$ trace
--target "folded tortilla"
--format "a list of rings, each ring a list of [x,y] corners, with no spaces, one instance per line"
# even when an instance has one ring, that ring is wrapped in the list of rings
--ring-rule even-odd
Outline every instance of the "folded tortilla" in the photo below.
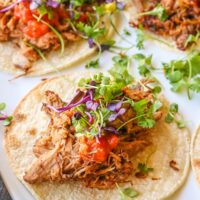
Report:
[[[195,174],[197,182],[198,182],[198,183],[200,187],[200,127],[199,127],[196,132],[196,133],[193,137],[191,147],[191,158],[192,168]]]
[[[96,52],[96,48],[90,48],[87,41],[82,39],[82,40],[74,42],[70,42],[66,43],[65,48],[63,55],[60,54],[60,50],[56,51],[52,51],[45,56],[47,61],[44,61],[41,57],[38,61],[34,62],[30,70],[27,74],[24,73],[23,68],[29,63],[26,57],[21,54],[20,48],[16,47],[12,41],[6,42],[0,42],[0,70],[6,71],[13,74],[18,75],[37,76],[60,71],[65,69],[73,65],[77,64],[86,60],[92,56],[94,56]],[[108,17],[105,17],[102,22],[106,25],[107,35],[100,39],[101,42],[109,40],[113,37],[115,32],[109,21]],[[116,27],[120,27],[122,14],[118,13],[113,16],[113,22]]]
[[[5,129],[4,145],[9,159],[11,168],[22,183],[23,183],[36,199],[41,200],[81,200],[85,199],[90,200],[117,200],[121,198],[117,189],[102,190],[86,188],[77,182],[66,182],[62,184],[46,182],[39,184],[28,184],[23,179],[24,173],[25,171],[35,159],[32,149],[35,142],[41,135],[46,134],[45,131],[49,123],[49,118],[41,109],[43,103],[45,103],[45,91],[50,90],[58,94],[63,100],[68,101],[74,96],[76,89],[76,84],[81,76],[83,77],[90,76],[90,73],[85,74],[82,73],[78,74],[72,74],[59,77],[44,81],[31,91],[24,98],[19,104],[13,114],[14,118],[10,126]],[[148,166],[154,168],[154,169],[147,178],[136,178],[133,171],[132,184],[119,184],[123,188],[128,186],[139,192],[138,200],[153,200],[166,198],[175,192],[184,182],[188,173],[190,160],[189,155],[190,137],[187,129],[179,129],[175,123],[169,124],[165,123],[163,117],[149,135],[152,145],[148,146],[144,151],[140,152],[133,158],[134,168],[137,169],[138,163],[144,163],[149,155],[152,154],[148,163]],[[170,165],[170,161],[176,161],[178,170],[174,170]],[[166,104],[163,99],[164,105],[163,111],[166,112]]]

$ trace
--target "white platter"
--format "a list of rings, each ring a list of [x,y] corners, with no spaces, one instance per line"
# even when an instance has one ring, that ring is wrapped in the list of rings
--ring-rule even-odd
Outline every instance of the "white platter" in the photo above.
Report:
[[[41,78],[20,78],[12,81],[8,81],[14,77],[2,72],[0,74],[0,89],[1,93],[0,98],[0,102],[6,102],[7,106],[7,113],[11,113],[24,95],[38,83],[40,82]],[[170,86],[168,82],[164,77],[161,72],[154,75],[160,80],[164,87],[164,93],[170,102],[175,102],[179,104],[180,111],[184,116],[187,121],[188,126],[190,129],[192,135],[195,131],[200,121],[200,95],[194,95],[192,100],[189,101],[185,94],[179,95],[174,93],[170,91]],[[14,200],[35,200],[30,194],[24,187],[16,178],[9,167],[7,159],[4,151],[2,142],[3,138],[3,131],[1,126],[0,133],[0,172],[11,195]],[[161,62],[168,62],[173,59],[183,57],[184,55],[183,53],[175,50],[170,49],[166,47],[161,47],[153,42],[150,41],[145,43],[145,51],[143,51],[146,55],[153,54],[153,62],[157,68],[159,67]],[[175,195],[169,198],[171,200],[200,200],[200,191],[195,180],[194,175],[191,170],[189,176],[187,180],[181,189],[177,191]],[[105,70],[112,66],[111,59],[113,55],[111,53],[105,52],[101,59],[101,69]],[[67,70],[67,71],[71,72],[75,72],[84,69],[83,65],[81,66],[76,66]],[[131,31],[132,36],[126,38],[133,43],[135,42],[135,37],[134,30],[127,29]],[[135,72],[136,70],[136,66],[133,62],[130,67],[130,71]],[[139,52],[135,49],[133,49],[128,52],[129,55]],[[122,42],[122,46],[129,46],[129,44]],[[46,75],[42,78],[46,78],[51,77]]]

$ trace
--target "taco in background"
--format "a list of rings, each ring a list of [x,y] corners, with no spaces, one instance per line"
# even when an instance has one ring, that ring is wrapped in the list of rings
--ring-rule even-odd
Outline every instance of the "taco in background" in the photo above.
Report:
[[[191,158],[192,168],[196,177],[196,179],[199,185],[200,185],[200,155],[199,157],[200,153],[199,154],[200,150],[200,126],[197,130],[195,135],[193,136],[191,148]]]
[[[72,64],[85,59],[96,51],[100,51],[100,44],[110,39],[113,33],[112,25],[110,24],[109,17],[112,14],[113,23],[117,26],[120,20],[116,21],[116,15],[114,14],[118,9],[116,2],[106,3],[106,1],[95,1],[91,0],[75,1],[68,0],[64,1],[48,0],[42,1],[32,0],[18,0],[14,1],[0,2],[0,69],[2,69],[16,74],[39,75],[44,74],[63,69],[72,65]]]
[[[31,91],[21,102],[15,110],[11,124],[6,128],[4,144],[12,168],[19,179],[31,192],[36,199],[54,200],[59,199],[77,199],[106,200],[124,198],[124,195],[138,195],[138,199],[147,199],[152,200],[165,198],[172,194],[183,184],[189,169],[189,134],[187,129],[179,129],[175,123],[167,124],[164,119],[168,108],[166,101],[158,95],[153,83],[149,80],[135,81],[124,66],[120,68],[111,68],[109,76],[101,73],[95,74],[68,75],[44,81]],[[131,192],[133,189],[138,192]],[[126,188],[125,193],[122,188]]]
[[[126,9],[126,13],[130,21],[130,23],[133,27],[143,29],[143,31],[147,31],[151,34],[156,38],[159,37],[165,41],[165,40],[172,44],[181,50],[185,50],[189,49],[192,45],[197,43],[199,41],[200,31],[200,22],[199,18],[200,8],[200,4],[198,0],[154,0],[150,1],[140,0],[123,0],[127,3]]]

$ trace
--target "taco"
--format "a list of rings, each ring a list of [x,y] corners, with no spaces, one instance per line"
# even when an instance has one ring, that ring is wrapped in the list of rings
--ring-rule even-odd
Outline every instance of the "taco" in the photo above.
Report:
[[[174,193],[183,183],[187,175],[189,168],[189,135],[187,129],[178,129],[175,123],[167,124],[164,119],[167,111],[167,102],[159,96],[150,80],[133,81],[133,77],[124,69],[115,69],[110,70],[110,75],[99,74],[75,75],[71,74],[44,81],[35,88],[23,99],[14,112],[14,119],[5,131],[4,144],[12,169],[21,182],[27,187],[36,199],[54,200],[59,199],[69,199],[106,200],[123,198],[127,196],[132,197],[138,195],[138,199],[163,199]],[[78,81],[81,76],[85,77]]]
[[[127,4],[126,13],[130,21],[130,24],[134,27],[142,29],[146,31],[152,35],[157,36],[153,38],[159,37],[165,41],[177,47],[178,49],[183,50],[189,49],[193,44],[197,43],[199,38],[200,24],[199,16],[200,10],[200,4],[198,0],[152,0],[148,1],[142,0],[124,0]]]
[[[197,130],[195,135],[193,136],[191,148],[191,158],[192,168],[195,174],[197,182],[198,182],[199,185],[200,183],[200,158],[199,154],[200,150],[199,151],[200,141],[200,126]]]
[[[111,24],[109,20],[109,16],[112,15],[112,22],[115,26],[119,25],[120,21],[118,17],[118,22],[115,20],[117,15],[115,11],[119,10],[116,1],[112,2],[87,0],[80,1],[66,0],[62,1],[50,0],[41,1],[43,0],[18,0],[14,1],[0,1],[0,68],[16,74],[40,75],[63,69],[72,65],[72,64],[85,59],[89,56],[98,51],[101,51],[100,44],[109,40],[114,32]]]

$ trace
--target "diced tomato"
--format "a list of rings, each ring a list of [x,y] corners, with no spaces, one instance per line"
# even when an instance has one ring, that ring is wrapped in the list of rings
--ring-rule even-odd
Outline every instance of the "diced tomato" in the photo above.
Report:
[[[107,140],[106,137],[102,136],[104,137],[99,138],[99,142],[98,142],[95,140],[93,140],[93,145],[92,143],[91,148],[94,153],[92,155],[94,160],[98,162],[102,162],[106,160],[108,156],[108,155],[110,152],[110,148]]]
[[[103,162],[107,159],[110,152],[116,147],[119,142],[119,138],[116,135],[112,134],[108,134],[110,135],[103,136],[97,140],[95,139],[89,139],[85,137],[83,137],[80,141],[80,146],[79,151],[80,155],[83,159],[92,158],[94,161],[99,162]]]
[[[48,14],[46,14],[42,17],[42,21],[43,20],[49,24],[55,26],[59,24],[59,17],[57,13],[55,12],[53,12],[52,15],[52,19],[49,19]]]
[[[111,149],[111,150],[115,148],[118,144],[119,143],[119,139],[116,135],[112,134],[110,134],[107,136],[107,140]]]
[[[37,21],[38,20],[32,20],[28,21],[27,27],[24,29],[24,33],[29,36],[33,38],[38,38],[40,37],[48,32],[49,32],[49,27],[46,25],[42,23]]]
[[[36,20],[33,15],[35,15],[39,17],[39,13],[37,9],[33,10],[30,10],[30,2],[22,2],[15,6],[14,14],[16,18],[16,19],[20,20],[24,23],[25,27],[24,30],[25,34],[29,36],[29,37],[38,38],[50,31],[48,27],[48,26],[41,22],[36,21]],[[45,14],[42,18],[44,21],[53,26],[55,26],[59,25],[59,20],[61,20],[69,17],[69,13],[62,7],[61,8],[57,8],[52,10],[52,19],[49,19],[49,18],[48,14]]]
[[[30,3],[28,2],[23,2],[15,6],[15,9],[14,14],[16,18],[22,20],[23,23],[27,23],[30,20],[34,19],[34,18],[31,11],[29,7],[30,5]]]
[[[84,13],[82,14],[81,14],[78,20],[80,22],[86,23],[88,20],[88,15]]]

